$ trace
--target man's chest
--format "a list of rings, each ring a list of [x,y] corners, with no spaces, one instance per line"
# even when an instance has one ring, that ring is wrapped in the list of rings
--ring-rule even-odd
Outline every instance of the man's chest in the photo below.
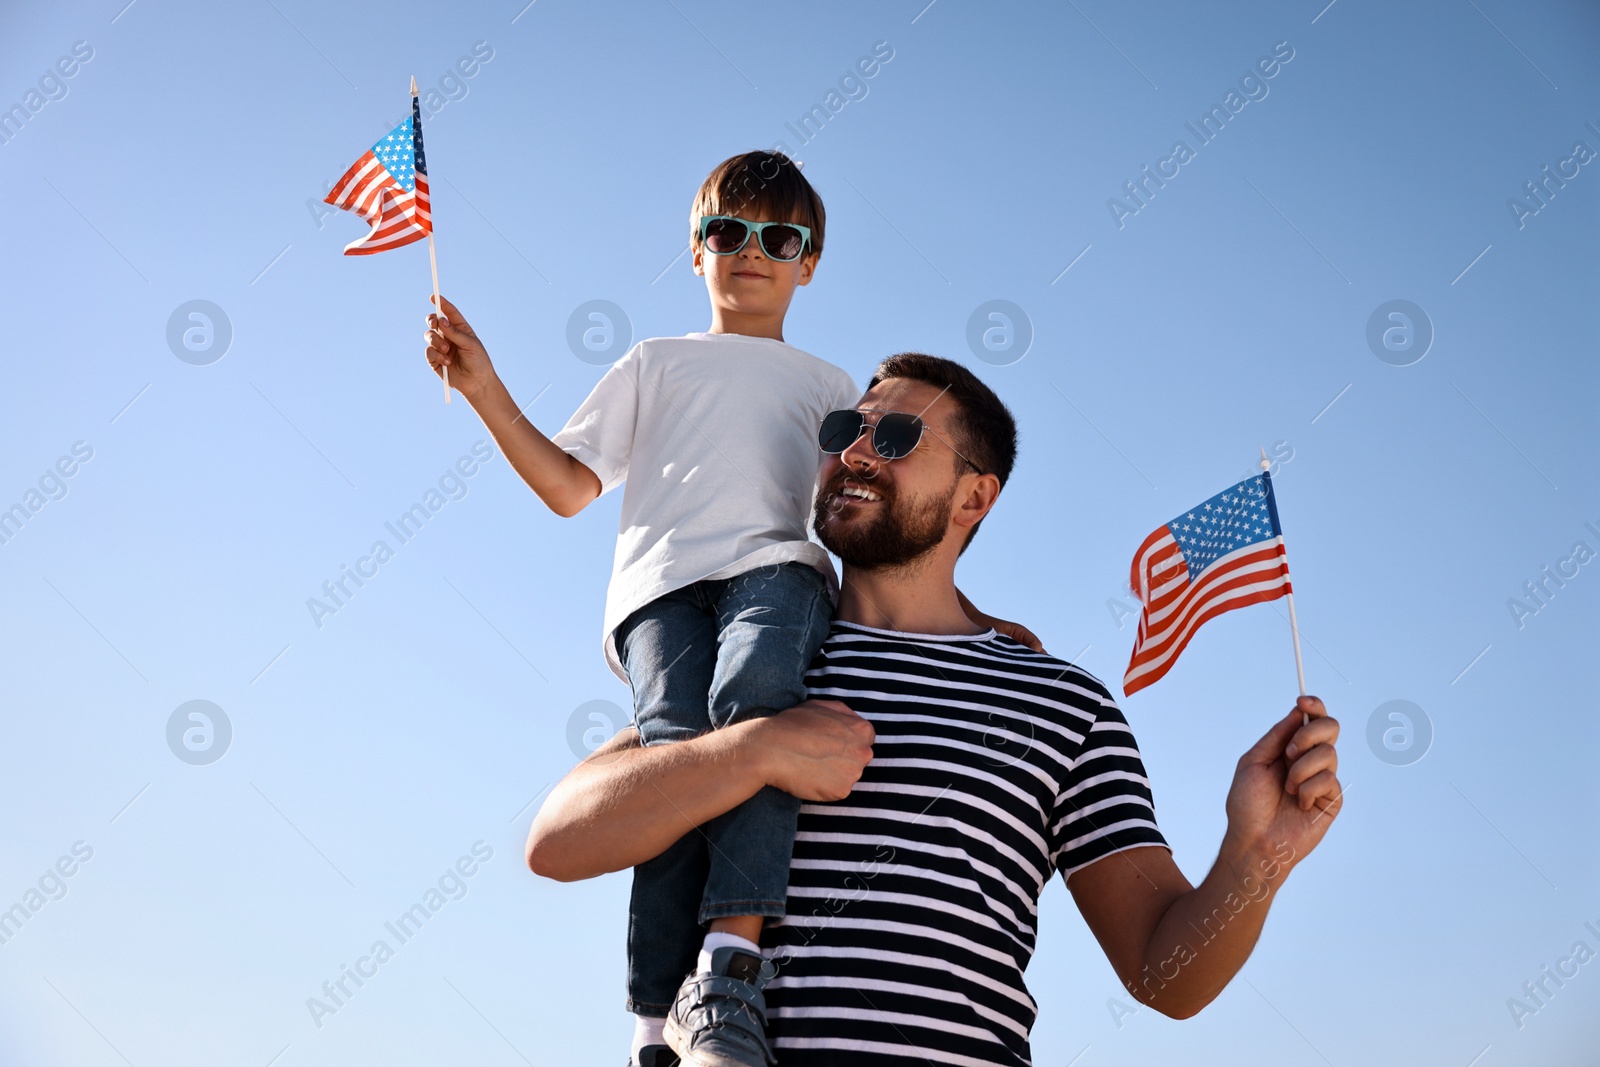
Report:
[[[802,807],[795,858],[825,866],[838,859],[841,878],[865,863],[881,862],[888,856],[934,878],[966,885],[981,898],[1010,900],[1018,909],[1027,907],[1049,877],[1054,846],[1050,828],[1067,769],[1070,738],[1018,710],[976,704],[952,708],[951,702],[887,701],[859,695],[838,697],[871,722],[876,732],[872,758],[848,799]]]

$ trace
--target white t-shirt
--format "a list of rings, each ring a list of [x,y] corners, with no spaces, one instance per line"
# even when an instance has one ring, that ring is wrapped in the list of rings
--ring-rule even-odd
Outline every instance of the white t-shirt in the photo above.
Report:
[[[817,430],[827,411],[855,407],[862,393],[844,370],[778,340],[731,334],[693,333],[685,337],[642,340],[611,367],[553,442],[595,472],[605,493],[625,481],[618,540],[605,610],[603,644],[608,665],[627,681],[612,634],[631,613],[660,596],[703,579],[731,577],[751,569],[797,560],[823,573],[836,600],[837,580],[825,549],[808,538],[819,458]]]

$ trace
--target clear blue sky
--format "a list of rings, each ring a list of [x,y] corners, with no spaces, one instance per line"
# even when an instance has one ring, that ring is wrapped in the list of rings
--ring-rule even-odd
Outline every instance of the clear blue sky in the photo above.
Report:
[[[604,371],[568,349],[567,318],[586,300],[620,305],[636,338],[706,328],[706,292],[679,254],[696,183],[727,154],[787,143],[825,199],[831,225],[817,280],[793,304],[787,338],[864,378],[882,355],[917,348],[968,361],[1014,407],[1024,438],[1017,475],[957,576],[972,597],[1116,685],[1133,640],[1123,587],[1132,551],[1153,527],[1249,473],[1259,447],[1289,457],[1276,475],[1311,684],[1341,720],[1345,814],[1280,895],[1253,959],[1221,998],[1192,1022],[1116,1013],[1128,1000],[1059,881],[1048,890],[1030,984],[1041,1005],[1034,1055],[1043,1064],[1592,1064],[1600,1024],[1600,960],[1534,1002],[1522,990],[1600,930],[1594,694],[1600,575],[1600,502],[1594,433],[1600,167],[1572,151],[1600,152],[1600,16],[1591,5],[1460,2],[990,5],[948,0],[771,8],[701,0],[463,4],[76,0],[0,13],[0,107],[21,106],[0,142],[8,369],[0,396],[0,506],[28,511],[1,549],[0,906],[40,904],[0,949],[0,1062],[41,1065],[621,1064],[626,874],[569,886],[536,881],[519,858],[534,799],[575,762],[568,722],[586,701],[628,702],[601,659],[598,634],[620,498],[613,494],[572,521],[552,517],[496,456],[404,546],[385,530],[487,435],[466,403],[447,405],[420,352],[429,275],[422,245],[359,260],[339,255],[361,222],[312,210],[328,184],[405,111],[408,75],[433,88],[480,40],[492,51],[426,121],[441,274],[537,426],[555,431]],[[1208,623],[1169,677],[1126,702],[1179,865],[1197,881],[1215,855],[1234,761],[1295,696],[1289,637],[1279,602]],[[462,888],[319,1028],[306,1001],[352,965],[464,855]],[[192,766],[168,747],[168,720],[192,699],[223,708],[232,734],[221,760]],[[989,300],[1012,301],[1032,325],[1031,348],[977,358],[967,319]],[[220,307],[233,334],[227,351],[176,358],[167,322],[192,299]],[[1368,345],[1368,318],[1393,299],[1420,306],[1434,334],[1425,356]],[[1422,709],[1433,738],[1421,760],[1372,746],[1368,719],[1395,699]],[[320,628],[305,603],[382,539],[395,554]],[[893,52],[804,143],[789,130],[881,41]],[[1141,205],[1122,192],[1182,140],[1192,155]],[[1547,565],[1570,575],[1535,602],[1523,590]],[[1207,144],[1188,129],[1216,105],[1228,120]],[[1293,59],[1237,89],[1278,42]]]

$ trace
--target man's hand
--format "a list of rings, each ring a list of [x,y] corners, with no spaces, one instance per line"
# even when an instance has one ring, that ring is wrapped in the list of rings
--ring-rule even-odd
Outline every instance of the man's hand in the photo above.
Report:
[[[496,374],[485,347],[457,308],[441,295],[438,302],[443,314],[433,313],[427,316],[425,338],[427,360],[436,374],[443,378],[445,366],[451,370],[450,385],[471,401],[496,379]]]
[[[875,730],[868,721],[837,700],[809,700],[776,715],[748,724],[757,743],[766,783],[806,801],[835,801],[847,798],[872,755]]]
[[[1284,844],[1293,850],[1291,866],[1315,849],[1342,807],[1342,788],[1336,776],[1339,722],[1330,717],[1322,701],[1314,696],[1300,696],[1295,707],[1241,757],[1226,803],[1228,822],[1223,851],[1235,850],[1236,855],[1259,856],[1279,851]]]
[[[1301,696],[1293,709],[1240,758],[1226,804],[1228,825],[1218,858],[1199,887],[1191,887],[1164,846],[1132,848],[1102,858],[1076,871],[1067,883],[1089,925],[1126,988],[1142,1002],[1175,1019],[1188,1019],[1214,1000],[1244,965],[1257,941],[1277,890],[1292,868],[1316,847],[1343,805],[1334,746],[1340,728],[1317,697]]]
[[[637,865],[661,853],[686,832],[730,810],[770,785],[808,801],[831,801],[846,798],[872,756],[873,729],[866,720],[836,701],[809,701],[769,717],[742,721],[685,741],[645,747],[630,726],[582,762],[556,785],[534,819],[527,844],[527,862],[535,873],[562,881],[583,879]]]

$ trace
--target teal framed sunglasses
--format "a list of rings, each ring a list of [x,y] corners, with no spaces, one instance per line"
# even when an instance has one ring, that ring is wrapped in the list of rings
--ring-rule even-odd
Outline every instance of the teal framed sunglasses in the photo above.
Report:
[[[700,216],[698,222],[700,239],[705,248],[716,255],[733,255],[740,251],[754,233],[764,254],[776,262],[794,262],[812,245],[811,229],[801,224],[772,222],[757,223],[725,215]]]

